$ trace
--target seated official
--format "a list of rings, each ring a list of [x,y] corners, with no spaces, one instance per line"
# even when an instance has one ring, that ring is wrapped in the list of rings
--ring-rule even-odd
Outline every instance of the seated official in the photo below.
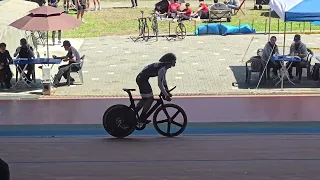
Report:
[[[278,45],[277,47],[276,42],[277,38],[274,36],[272,36],[269,41],[270,42],[267,42],[263,49],[262,56],[263,57],[261,57],[265,65],[267,65],[267,73],[269,77],[269,69],[273,68],[272,69],[273,74],[271,74],[272,79],[273,78],[278,76],[278,71],[281,67],[281,65],[279,61],[275,61],[274,62],[273,57],[275,54],[279,54]]]
[[[53,84],[56,88],[58,86],[62,76],[67,80],[68,80],[68,78],[70,67],[73,63],[80,63],[81,59],[78,51],[72,46],[70,42],[66,40],[66,41],[63,42],[63,46],[66,51],[68,51],[67,55],[63,57],[58,57],[54,55],[53,54],[53,58],[57,59],[61,59],[65,62],[67,62],[69,63],[65,65],[61,65],[58,69],[59,69],[57,74],[55,76]],[[80,69],[80,66],[74,66],[73,64],[72,68],[73,68],[72,70],[76,71]],[[70,84],[73,84],[75,80],[73,79],[75,78],[70,77]]]
[[[301,42],[301,36],[297,34],[297,35],[294,36],[294,43],[291,44],[290,49],[290,55],[293,56],[297,56],[301,58],[301,62],[288,62],[287,65],[289,77],[291,79],[293,79],[292,71],[292,67],[295,67],[297,72],[298,72],[298,81],[301,82],[302,76],[302,67],[306,65],[307,61],[307,57],[308,53],[307,48],[305,44]]]
[[[22,38],[20,41],[20,46],[17,48],[15,54],[14,52],[14,57],[19,58],[33,58],[35,57],[33,48],[30,46],[25,38]],[[26,69],[27,71],[26,76],[27,80],[26,78],[27,83],[30,83],[31,81],[31,75],[33,74],[34,70],[34,64],[27,64],[29,65],[19,65],[20,68],[18,68],[19,73],[21,73],[21,70],[23,70],[25,66],[27,66]]]
[[[13,60],[8,50],[6,50],[6,44],[4,43],[0,43],[0,75],[2,79],[5,84],[6,88],[10,88],[11,86],[11,81],[13,73],[12,73],[10,68],[9,65],[13,63]]]

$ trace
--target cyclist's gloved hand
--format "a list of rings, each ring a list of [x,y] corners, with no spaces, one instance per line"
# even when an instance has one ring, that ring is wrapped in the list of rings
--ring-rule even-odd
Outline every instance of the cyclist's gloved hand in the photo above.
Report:
[[[170,96],[168,95],[167,95],[163,98],[167,101],[171,101],[172,100]]]
[[[169,97],[172,97],[172,95],[169,91],[168,93]]]

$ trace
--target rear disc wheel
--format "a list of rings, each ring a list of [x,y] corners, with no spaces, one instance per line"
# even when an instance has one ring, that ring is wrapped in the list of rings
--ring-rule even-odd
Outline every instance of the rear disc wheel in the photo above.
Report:
[[[119,138],[123,138],[130,135],[135,129],[135,127],[137,122],[134,111],[132,109],[125,105],[114,105],[107,109],[104,114],[103,119],[103,124],[104,128],[111,136]]]

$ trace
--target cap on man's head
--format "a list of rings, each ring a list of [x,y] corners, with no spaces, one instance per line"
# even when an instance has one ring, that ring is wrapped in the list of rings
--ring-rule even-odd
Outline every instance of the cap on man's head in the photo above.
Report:
[[[301,36],[298,34],[297,33],[294,37],[294,41],[300,41],[301,40]]]
[[[71,44],[68,40],[64,40],[66,41],[63,41],[63,45],[61,47],[67,46],[71,46]]]

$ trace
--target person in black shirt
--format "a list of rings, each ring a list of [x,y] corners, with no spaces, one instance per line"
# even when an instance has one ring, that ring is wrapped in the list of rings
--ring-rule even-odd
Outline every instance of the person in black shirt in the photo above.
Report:
[[[10,82],[12,78],[12,73],[10,68],[9,65],[10,64],[13,62],[12,57],[10,55],[9,51],[6,50],[6,44],[4,43],[0,43],[0,75],[2,79],[5,84],[6,88],[10,88],[11,87],[11,83]]]
[[[21,58],[34,58],[34,52],[32,47],[28,44],[26,39],[24,38],[23,37],[20,41],[20,44],[21,46],[17,48],[15,54],[14,52],[14,57]],[[34,64],[28,64],[26,68],[27,72],[26,76],[27,80],[27,83],[30,83],[31,81],[31,76],[34,70]],[[19,65],[20,69],[19,67],[18,69],[21,74],[21,70],[23,70],[25,66],[26,65]]]
[[[77,11],[77,19],[81,18],[81,20],[84,24],[85,21],[83,20],[84,12],[85,11],[87,7],[86,6],[86,0],[77,0],[78,5],[77,8],[78,6]]]

